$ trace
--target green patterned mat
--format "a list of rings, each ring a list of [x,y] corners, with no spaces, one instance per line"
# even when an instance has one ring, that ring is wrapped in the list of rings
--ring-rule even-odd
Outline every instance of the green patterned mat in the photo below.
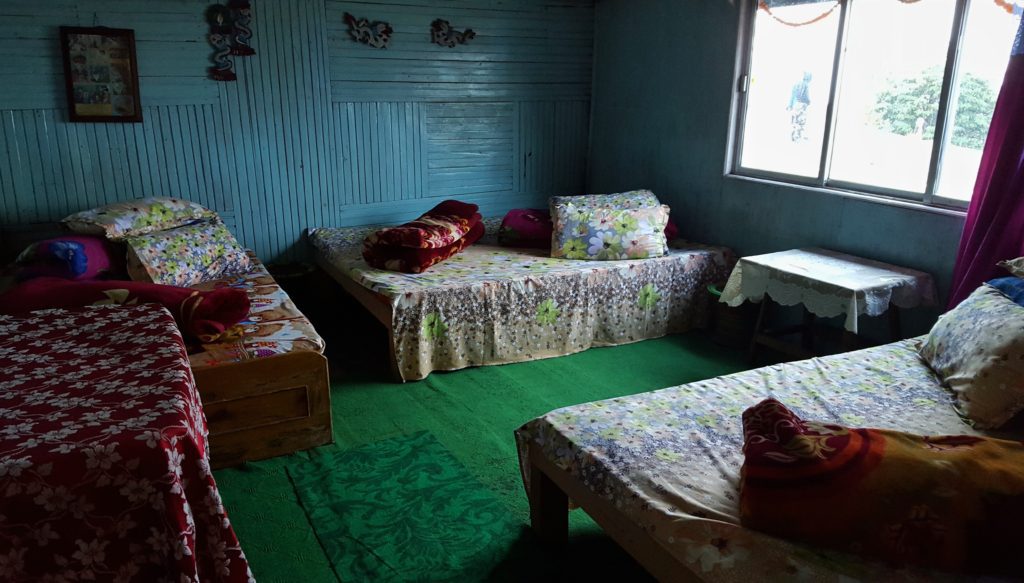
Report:
[[[334,450],[314,457],[311,461],[290,465],[288,470],[301,503],[334,570],[340,581],[470,581],[487,579],[520,534],[521,527],[496,496],[477,481],[433,435],[425,431],[346,450]]]

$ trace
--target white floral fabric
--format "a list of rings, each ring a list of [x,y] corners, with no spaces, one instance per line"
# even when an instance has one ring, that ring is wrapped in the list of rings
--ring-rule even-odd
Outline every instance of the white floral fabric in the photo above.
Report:
[[[127,258],[129,276],[134,280],[183,287],[188,287],[227,276],[245,273],[251,269],[252,263],[246,251],[238,242],[223,223],[217,220],[199,222],[176,228],[127,238],[128,253]]]
[[[199,220],[217,218],[216,213],[196,203],[180,199],[161,197],[154,197],[110,204],[72,214],[63,219],[63,223],[71,230],[78,233],[103,235],[112,240],[121,240],[128,237],[174,228]]]
[[[181,338],[170,312],[157,305],[92,307],[79,310],[45,310],[18,317],[0,315],[0,459],[0,581],[54,581],[253,582],[253,577],[225,510],[209,465],[206,422]]]
[[[1000,262],[998,265],[1017,277],[1024,277],[1024,257],[1020,257],[1013,259]]]
[[[729,249],[682,242],[666,256],[637,261],[582,262],[548,257],[543,251],[476,244],[422,274],[405,274],[370,268],[362,258],[351,229],[324,229],[314,230],[310,236],[319,263],[335,278],[348,278],[385,298],[392,308],[392,341],[402,379],[418,381],[434,371],[525,361],[571,354],[593,347],[623,344],[683,331],[705,324],[711,300],[705,288],[707,284],[724,279],[735,260]]]
[[[578,206],[571,202],[563,204],[552,205],[553,236],[550,257],[567,259],[604,261],[613,260],[644,259],[663,256],[668,252],[668,246],[664,231],[669,219],[669,207],[664,205],[646,208],[627,208]]]
[[[734,307],[746,301],[759,302],[767,295],[774,301],[786,306],[801,304],[811,313],[824,318],[845,315],[844,329],[856,333],[858,329],[858,315],[878,316],[886,312],[891,304],[903,308],[935,305],[937,296],[933,278],[927,273],[821,248],[805,248],[740,258],[723,291],[720,301]]]
[[[918,338],[861,351],[767,367],[666,389],[559,409],[523,425],[516,433],[525,483],[529,484],[528,448],[532,445],[581,484],[614,505],[619,513],[646,531],[677,559],[705,581],[911,581],[964,580],[906,569],[897,570],[857,558],[775,538],[740,526],[738,503],[743,440],[741,413],[769,396],[780,401],[803,418],[837,424],[883,428],[927,435],[984,435],[966,424],[954,410],[955,397],[917,355]]]
[[[940,317],[921,346],[921,355],[957,395],[959,409],[980,428],[999,428],[1024,409],[1024,309],[991,286],[983,284],[955,308]]]
[[[601,208],[627,209],[650,208],[658,207],[662,204],[652,191],[643,189],[618,193],[559,196],[550,197],[549,204],[552,210],[557,206],[571,204],[578,208],[596,209]]]

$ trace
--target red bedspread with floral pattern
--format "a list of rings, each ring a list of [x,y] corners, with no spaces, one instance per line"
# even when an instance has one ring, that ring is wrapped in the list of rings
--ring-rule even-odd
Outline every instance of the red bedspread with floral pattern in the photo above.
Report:
[[[0,316],[0,480],[0,581],[252,581],[248,565],[223,507],[208,461],[205,419],[188,364],[186,351],[170,313],[152,304],[132,307],[106,306],[75,310],[47,310],[24,316]]]

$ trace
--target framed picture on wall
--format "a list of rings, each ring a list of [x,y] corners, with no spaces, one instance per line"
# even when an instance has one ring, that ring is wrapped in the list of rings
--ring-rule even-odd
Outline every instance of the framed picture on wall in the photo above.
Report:
[[[141,122],[142,118],[134,35],[134,30],[99,27],[60,27],[60,33],[70,122]]]

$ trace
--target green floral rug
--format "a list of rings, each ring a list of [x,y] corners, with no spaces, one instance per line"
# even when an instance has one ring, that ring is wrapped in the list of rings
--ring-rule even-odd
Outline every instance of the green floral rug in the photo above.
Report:
[[[425,431],[346,450],[332,449],[310,459],[287,467],[301,504],[340,581],[462,581],[485,580],[520,535],[521,526],[492,492],[476,481],[466,468],[431,434]]]

